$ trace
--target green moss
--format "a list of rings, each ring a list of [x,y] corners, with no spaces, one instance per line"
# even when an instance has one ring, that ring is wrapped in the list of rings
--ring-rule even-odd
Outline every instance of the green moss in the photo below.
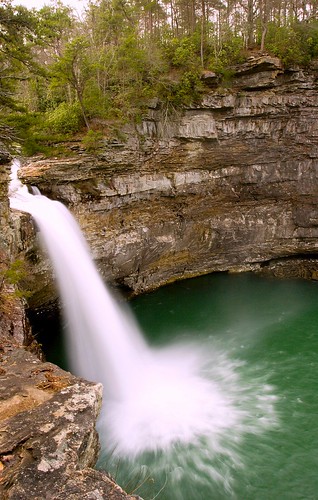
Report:
[[[3,291],[6,288],[5,285],[8,284],[14,287],[13,297],[27,299],[31,294],[29,291],[24,289],[22,283],[28,278],[29,274],[27,270],[27,266],[23,260],[17,259],[11,263],[9,267],[0,270],[0,294],[2,291],[2,298],[6,300],[9,299]]]

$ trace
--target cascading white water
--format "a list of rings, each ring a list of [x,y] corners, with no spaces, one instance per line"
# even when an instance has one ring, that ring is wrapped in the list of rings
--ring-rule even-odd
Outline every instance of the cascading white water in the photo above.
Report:
[[[15,162],[10,187],[10,204],[11,208],[30,213],[38,225],[43,242],[53,264],[69,329],[69,351],[71,366],[75,373],[90,380],[101,381],[107,388],[107,393],[120,397],[126,392],[127,371],[133,377],[133,365],[138,352],[147,353],[143,339],[131,321],[128,327],[127,320],[104,286],[90,256],[88,247],[76,222],[64,205],[40,195],[29,193],[26,186],[22,186],[16,178],[17,166]],[[133,341],[127,343],[127,328]],[[104,332],[109,332],[111,338],[107,338]],[[141,353],[140,362],[144,359]]]
[[[67,209],[60,203],[37,194],[30,194],[17,178],[18,163],[13,163],[10,188],[10,203],[12,208],[31,214],[35,219],[54,267],[68,327],[69,341],[68,351],[72,370],[77,374],[89,380],[102,382],[104,386],[104,403],[99,425],[104,447],[119,457],[134,459],[146,452],[165,452],[170,458],[179,454],[175,451],[181,447],[191,446],[199,450],[192,454],[193,468],[206,471],[204,476],[229,482],[226,472],[218,472],[212,459],[218,454],[241,466],[241,460],[235,450],[237,443],[248,433],[259,433],[276,424],[272,387],[258,380],[246,384],[240,379],[239,370],[241,363],[230,361],[227,356],[208,344],[179,343],[159,349],[151,348],[144,339],[130,314],[116,303],[102,281],[94,265],[87,245],[77,224]],[[178,455],[178,475],[185,464]]]

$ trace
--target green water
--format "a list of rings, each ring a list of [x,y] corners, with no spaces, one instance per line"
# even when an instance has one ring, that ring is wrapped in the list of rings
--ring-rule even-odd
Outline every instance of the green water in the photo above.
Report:
[[[238,368],[240,379],[248,386],[257,391],[258,384],[269,384],[271,391],[277,398],[274,403],[276,425],[269,426],[260,433],[247,432],[237,444],[233,435],[227,437],[241,462],[239,466],[228,457],[211,455],[209,448],[200,450],[208,467],[210,460],[216,472],[216,480],[201,481],[195,465],[195,450],[174,448],[180,470],[180,454],[187,453],[186,478],[181,476],[180,482],[170,479],[168,469],[159,475],[154,472],[156,460],[165,463],[165,456],[160,454],[156,457],[148,454],[134,464],[128,464],[123,461],[102,457],[99,466],[107,468],[126,490],[140,495],[146,500],[157,498],[163,500],[220,500],[229,498],[266,500],[273,499],[318,499],[318,384],[317,380],[318,364],[318,283],[295,280],[281,281],[261,278],[250,274],[233,275],[215,274],[177,283],[131,301],[131,306],[150,344],[158,346],[165,344],[176,338],[196,338],[199,343],[212,342],[218,352],[226,353],[228,359],[241,363]],[[253,419],[264,418],[253,409],[251,415]],[[218,468],[221,478],[217,478]],[[206,447],[203,439],[201,446]],[[214,362],[218,363],[217,355]]]

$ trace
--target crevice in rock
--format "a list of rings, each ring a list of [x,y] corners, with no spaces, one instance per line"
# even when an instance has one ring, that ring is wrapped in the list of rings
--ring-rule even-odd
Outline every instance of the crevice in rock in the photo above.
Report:
[[[260,268],[256,272],[260,274],[271,276],[278,278],[298,278],[312,280],[318,280],[318,254],[310,253],[307,254],[302,253],[273,259],[260,263]]]

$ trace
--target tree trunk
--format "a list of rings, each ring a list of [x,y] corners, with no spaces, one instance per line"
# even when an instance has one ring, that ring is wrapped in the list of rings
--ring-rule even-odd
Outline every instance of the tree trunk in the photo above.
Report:
[[[247,48],[251,48],[254,44],[254,7],[253,0],[248,0],[247,11]]]
[[[201,18],[201,32],[200,49],[200,53],[202,69],[204,66],[204,51],[205,37],[206,11],[205,4],[205,0],[201,0],[202,17]]]
[[[264,51],[265,45],[265,40],[267,32],[267,26],[266,24],[263,28],[262,32],[261,41],[261,45],[260,50],[263,51]]]

